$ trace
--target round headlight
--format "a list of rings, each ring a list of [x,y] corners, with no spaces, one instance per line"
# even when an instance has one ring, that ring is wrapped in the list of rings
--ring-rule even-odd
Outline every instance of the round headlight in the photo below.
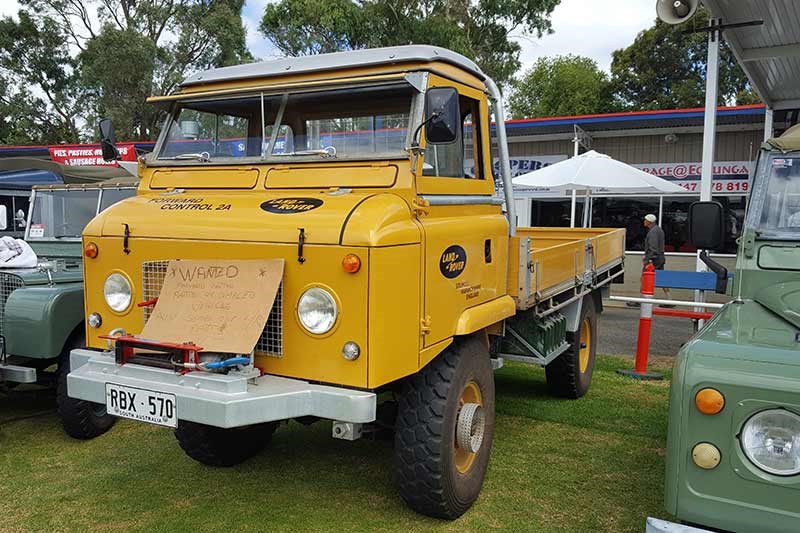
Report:
[[[126,277],[119,273],[113,273],[106,278],[104,285],[104,297],[107,304],[111,309],[117,312],[122,312],[128,309],[131,303],[131,297],[132,291],[131,286]]]
[[[744,425],[741,435],[741,444],[744,452],[748,459],[759,468],[769,473],[785,476],[794,475],[800,473],[800,416],[791,412],[781,409],[773,409],[759,412],[751,417]]]
[[[310,332],[316,334],[324,334],[331,330],[337,319],[338,311],[336,303],[332,295],[327,291],[318,287],[312,287],[304,292],[301,296],[298,303],[298,317],[303,327]]]

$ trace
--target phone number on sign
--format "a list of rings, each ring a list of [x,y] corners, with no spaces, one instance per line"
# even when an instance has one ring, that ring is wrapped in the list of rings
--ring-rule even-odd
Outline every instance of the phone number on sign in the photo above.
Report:
[[[747,192],[749,183],[746,181],[729,181],[727,182],[714,182],[712,185],[712,192]],[[688,182],[686,183],[680,183],[680,185],[689,191],[697,192],[700,188],[699,182]]]

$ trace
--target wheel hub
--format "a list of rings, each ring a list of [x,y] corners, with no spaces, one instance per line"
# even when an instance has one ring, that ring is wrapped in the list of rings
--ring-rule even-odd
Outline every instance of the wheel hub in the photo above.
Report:
[[[457,446],[461,449],[469,453],[477,453],[482,444],[485,428],[485,416],[484,411],[481,405],[474,403],[466,403],[462,407],[457,420],[456,436],[457,440]]]

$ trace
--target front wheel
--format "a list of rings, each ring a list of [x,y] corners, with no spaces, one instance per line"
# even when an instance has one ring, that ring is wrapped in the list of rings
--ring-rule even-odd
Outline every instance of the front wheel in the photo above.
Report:
[[[457,341],[417,374],[406,379],[399,401],[394,448],[396,481],[400,494],[413,510],[429,516],[447,519],[455,519],[467,511],[479,495],[487,469],[493,437],[494,421],[494,378],[485,337],[475,336]]]
[[[57,372],[57,387],[56,391],[57,411],[64,430],[71,437],[82,440],[92,439],[106,432],[114,425],[116,418],[108,414],[105,405],[77,399],[68,396],[67,385],[67,376],[70,371],[70,353],[72,349],[83,347],[85,343],[83,334],[78,334],[68,341],[60,357]]]
[[[175,431],[175,435],[181,447],[188,456],[205,465],[221,467],[229,467],[240,463],[252,457],[261,451],[271,440],[273,434],[278,426],[278,422],[272,422],[226,429],[188,421],[180,421]]]

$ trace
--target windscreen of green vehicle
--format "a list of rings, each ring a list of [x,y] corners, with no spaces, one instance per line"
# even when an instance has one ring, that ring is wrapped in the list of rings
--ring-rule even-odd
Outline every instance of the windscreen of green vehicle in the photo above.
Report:
[[[31,211],[31,221],[27,239],[32,241],[61,240],[80,240],[84,228],[96,215],[101,210],[127,197],[135,195],[135,188],[113,189],[102,190],[96,189],[36,190]]]
[[[780,154],[771,154],[765,159],[758,178],[767,180],[767,184],[763,194],[760,219],[757,228],[760,237],[779,237],[783,234],[790,235],[796,239],[800,232],[800,156],[791,157]]]

